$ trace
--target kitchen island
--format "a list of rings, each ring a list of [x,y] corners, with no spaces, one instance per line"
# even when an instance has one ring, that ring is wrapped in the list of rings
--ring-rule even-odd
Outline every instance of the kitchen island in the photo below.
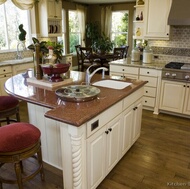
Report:
[[[102,87],[98,87],[101,91],[97,98],[93,100],[85,102],[66,102],[59,99],[55,94],[55,90],[28,84],[26,79],[21,73],[7,80],[5,84],[5,89],[9,94],[26,101],[28,105],[29,121],[41,130],[41,134],[43,161],[53,166],[63,170],[64,189],[70,189],[74,188],[81,189],[85,189],[96,188],[105,177],[118,162],[138,138],[140,136],[141,124],[143,87],[147,82],[134,79],[126,79],[124,80],[133,84],[121,90]],[[70,76],[73,80],[74,85],[83,84],[86,73],[70,71]],[[96,74],[92,79],[92,83],[101,79],[101,75]]]

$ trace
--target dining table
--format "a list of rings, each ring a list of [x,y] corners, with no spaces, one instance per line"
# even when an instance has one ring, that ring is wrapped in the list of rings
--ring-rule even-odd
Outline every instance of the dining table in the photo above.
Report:
[[[104,67],[104,63],[105,64],[116,59],[118,57],[113,53],[107,53],[103,54],[99,53],[93,53],[91,58],[94,60],[99,60],[102,67],[103,65]]]

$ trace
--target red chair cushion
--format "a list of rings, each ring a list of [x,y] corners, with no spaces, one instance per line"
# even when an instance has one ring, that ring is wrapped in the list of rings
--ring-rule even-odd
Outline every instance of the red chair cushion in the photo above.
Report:
[[[36,127],[35,126],[28,123],[18,122],[20,123],[14,123],[0,127],[0,153],[5,152],[13,152],[17,151],[22,150],[33,145],[34,144],[38,141],[41,135],[40,130]]]
[[[7,110],[5,109],[10,109],[16,107],[19,103],[19,102],[15,97],[9,96],[0,96],[0,111]]]

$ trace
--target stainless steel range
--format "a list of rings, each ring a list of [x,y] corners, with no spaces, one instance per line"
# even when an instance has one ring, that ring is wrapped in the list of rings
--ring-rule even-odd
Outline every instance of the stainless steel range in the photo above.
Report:
[[[182,82],[190,82],[190,64],[186,63],[175,62],[171,62],[165,65],[165,68],[162,69],[162,79],[166,80],[170,80]]]

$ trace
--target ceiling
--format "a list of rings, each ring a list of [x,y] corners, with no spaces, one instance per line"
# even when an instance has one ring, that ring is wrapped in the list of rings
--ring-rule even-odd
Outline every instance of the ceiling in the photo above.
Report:
[[[78,3],[93,4],[102,4],[117,3],[121,3],[132,2],[136,2],[136,0],[71,0],[69,1]]]

